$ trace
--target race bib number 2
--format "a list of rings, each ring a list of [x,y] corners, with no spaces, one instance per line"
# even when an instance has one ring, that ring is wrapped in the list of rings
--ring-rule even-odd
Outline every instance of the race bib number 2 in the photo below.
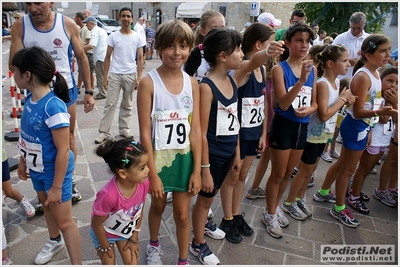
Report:
[[[28,169],[33,170],[33,171],[42,173],[44,170],[43,160],[42,145],[40,144],[32,143],[20,137],[19,136],[18,147],[19,151],[21,155],[24,159]]]
[[[237,135],[239,132],[240,127],[239,122],[237,115],[237,102],[233,103],[230,105],[226,107],[220,102],[218,101],[217,111],[216,130],[216,135],[219,136],[224,136]]]

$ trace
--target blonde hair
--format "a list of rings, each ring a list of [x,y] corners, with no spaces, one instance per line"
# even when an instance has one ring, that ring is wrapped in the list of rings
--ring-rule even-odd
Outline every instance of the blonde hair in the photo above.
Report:
[[[323,39],[323,44],[331,44],[333,42],[333,38],[330,36],[328,36]]]
[[[215,10],[210,10],[204,13],[203,13],[198,23],[197,24],[195,31],[195,44],[196,46],[199,44],[203,43],[205,36],[204,36],[200,33],[200,29],[205,29],[210,19],[214,17],[220,17],[224,18],[224,16],[219,12]]]

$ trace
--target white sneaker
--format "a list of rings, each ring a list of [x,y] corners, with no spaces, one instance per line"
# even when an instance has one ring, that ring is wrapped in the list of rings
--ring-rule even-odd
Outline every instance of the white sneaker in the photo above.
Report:
[[[289,226],[289,221],[284,214],[283,210],[278,206],[276,208],[277,220],[281,228],[285,228],[285,227]]]
[[[338,159],[340,157],[340,153],[335,150],[330,150],[329,153],[332,158],[334,158]]]
[[[342,138],[339,134],[336,139],[336,142],[342,144],[343,140],[342,142]]]
[[[45,245],[36,257],[34,261],[35,265],[41,265],[45,264],[51,260],[59,251],[65,247],[65,245],[62,238],[59,242],[50,240],[50,238],[48,238],[46,243]]]
[[[328,152],[323,152],[321,156],[321,160],[322,159],[327,162],[331,163],[332,161],[332,159]]]
[[[160,254],[161,255],[164,255],[163,251],[161,250],[161,246],[156,247],[149,244],[148,243],[146,252],[147,258],[146,257],[147,263],[147,265],[163,265]]]
[[[207,218],[210,219],[212,219],[214,216],[212,209],[210,208],[208,212]]]
[[[271,235],[272,237],[276,238],[280,238],[284,235],[283,234],[282,230],[277,219],[277,214],[273,215],[270,215],[266,213],[265,212],[262,216],[262,222],[265,226],[267,233]]]
[[[293,202],[288,205],[285,200],[284,202],[283,200],[282,209],[284,211],[290,214],[291,217],[297,220],[301,220],[299,221],[305,220],[308,216],[302,212],[302,211],[298,206],[296,202]]]
[[[95,140],[95,144],[101,144],[108,140],[109,138],[110,140],[110,135],[107,133],[100,133],[96,139]]]
[[[173,193],[171,192],[167,192],[167,195],[166,202],[169,203],[173,201]]]
[[[196,256],[203,265],[219,265],[220,263],[219,259],[217,257],[210,249],[207,243],[205,242],[202,244],[196,245],[194,244],[194,240],[193,238],[192,243],[189,247],[189,251],[195,256]]]
[[[204,234],[205,234],[210,237],[217,240],[220,240],[225,238],[225,232],[218,228],[216,224],[211,220],[207,220],[207,221],[204,228]]]
[[[25,213],[27,217],[31,217],[35,215],[35,209],[24,195],[23,198],[19,204],[22,209]]]

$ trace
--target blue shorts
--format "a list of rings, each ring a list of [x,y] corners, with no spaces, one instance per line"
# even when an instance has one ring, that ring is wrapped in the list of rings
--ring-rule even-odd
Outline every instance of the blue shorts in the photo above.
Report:
[[[46,194],[53,185],[54,173],[40,173],[36,172],[32,173],[30,170],[31,179],[35,191],[40,192],[46,192]],[[72,197],[72,185],[74,166],[74,157],[70,157],[68,166],[67,170],[62,186],[62,202],[69,201]],[[72,153],[72,151],[69,152]]]
[[[93,229],[91,227],[90,230],[90,235],[93,244],[96,249],[100,247],[100,244],[97,238]],[[110,244],[114,244],[115,242],[120,241],[127,240],[127,238],[120,237],[114,238],[108,238],[107,236],[107,239]]]
[[[71,101],[66,103],[65,103],[67,107],[71,106],[73,104],[77,101],[78,97],[78,90],[76,86],[73,86],[75,87],[69,89],[69,97]]]
[[[210,172],[213,178],[214,184],[214,188],[213,192],[209,193],[200,190],[199,194],[204,197],[208,198],[212,198],[216,195],[216,190],[220,189],[224,180],[230,169],[234,154],[230,157],[223,157],[213,154],[209,154],[210,170]]]
[[[4,182],[9,181],[11,177],[10,176],[10,170],[8,160],[6,160],[2,162],[2,182]]]
[[[370,126],[365,123],[364,121],[360,120],[353,119],[350,114],[347,114],[343,120],[340,127],[340,134],[343,140],[343,145],[346,149],[358,151],[365,150],[368,138],[368,133],[370,130]]]
[[[259,153],[257,152],[258,150],[259,140],[240,140],[240,155],[241,159],[243,159],[247,156],[255,156]]]

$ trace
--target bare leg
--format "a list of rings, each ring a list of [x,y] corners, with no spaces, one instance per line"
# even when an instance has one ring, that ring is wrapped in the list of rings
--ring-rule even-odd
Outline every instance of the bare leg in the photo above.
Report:
[[[208,211],[212,204],[214,200],[214,196],[213,198],[207,198],[199,194],[197,197],[192,213],[192,220],[194,236],[194,243],[196,244],[200,244],[204,242],[205,241],[204,236],[204,229],[205,223],[207,219]]]
[[[186,259],[188,255],[188,245],[190,241],[190,227],[191,229],[190,220],[190,214],[189,212],[191,196],[188,192],[173,192],[173,210],[174,218],[176,226],[176,231],[179,253],[179,259]]]
[[[270,148],[267,148],[261,155],[256,170],[255,176],[253,182],[251,186],[252,189],[257,189],[261,183],[262,180],[268,167],[269,162],[271,153],[270,152]]]

